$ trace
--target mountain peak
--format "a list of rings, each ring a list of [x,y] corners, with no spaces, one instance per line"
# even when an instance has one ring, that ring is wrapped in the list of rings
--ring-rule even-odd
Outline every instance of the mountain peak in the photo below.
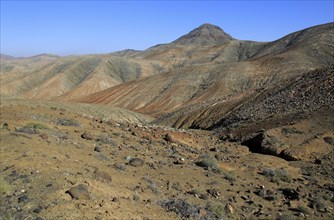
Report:
[[[171,43],[173,43],[179,45],[186,45],[193,44],[202,46],[207,45],[225,44],[225,43],[229,42],[234,39],[228,34],[223,31],[220,27],[207,23],[205,23],[191,31],[187,34],[182,36],[176,40]]]

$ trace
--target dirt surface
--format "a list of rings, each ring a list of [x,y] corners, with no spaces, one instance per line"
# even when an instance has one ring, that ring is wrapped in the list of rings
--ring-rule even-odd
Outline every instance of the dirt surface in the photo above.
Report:
[[[333,165],[334,156],[333,151],[327,151],[314,160],[287,161],[277,156],[254,153],[241,144],[223,141],[209,131],[191,130],[180,130],[146,124],[121,123],[110,120],[105,122],[63,109],[53,107],[18,104],[1,105],[0,125],[1,129],[0,142],[1,148],[0,179],[1,219],[186,219],[330,219],[334,218],[333,203]],[[313,145],[322,144],[333,149],[333,133],[325,133],[310,141]],[[297,138],[302,127],[298,127],[293,130],[286,129],[287,134]],[[276,135],[275,131],[268,131],[268,135]]]

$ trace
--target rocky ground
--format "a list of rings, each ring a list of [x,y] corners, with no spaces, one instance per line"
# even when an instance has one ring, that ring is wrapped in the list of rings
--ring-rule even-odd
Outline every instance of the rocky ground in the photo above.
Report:
[[[37,104],[29,105],[25,102],[2,101],[0,120],[0,150],[1,154],[0,171],[0,219],[202,219],[334,219],[334,171],[332,165],[334,161],[334,133],[328,126],[317,126],[317,121],[302,120],[296,123],[272,129],[259,131],[259,142],[255,141],[251,138],[242,142],[228,142],[211,131],[174,129],[142,122],[130,123],[120,117],[106,120],[92,115],[84,114],[67,104],[62,107]],[[295,157],[283,157],[281,152]]]

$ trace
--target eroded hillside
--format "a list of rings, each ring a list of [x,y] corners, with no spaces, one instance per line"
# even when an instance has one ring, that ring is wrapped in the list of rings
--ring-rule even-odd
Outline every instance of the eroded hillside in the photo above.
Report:
[[[182,45],[160,45],[142,52],[142,56],[149,54],[149,59],[168,60],[164,62],[176,62],[178,66],[165,73],[152,76],[122,84],[80,99],[79,102],[111,104],[154,116],[159,117],[191,105],[194,106],[209,103],[215,104],[217,100],[229,97],[236,98],[241,94],[284,83],[288,80],[310,71],[325,68],[334,64],[333,32],[333,23],[331,23],[299,31],[274,42],[264,44],[260,43],[231,40],[224,44],[207,45],[202,47],[191,44],[186,46]],[[213,51],[217,52],[218,56],[213,55],[215,59],[209,59]],[[184,61],[179,60],[175,54],[180,54]]]
[[[319,126],[313,121],[300,121],[293,124],[266,131],[261,145],[263,149],[280,151],[285,145],[280,144],[303,143],[302,147],[285,150],[285,155],[293,155],[296,161],[291,161],[276,155],[270,155],[254,148],[251,144],[222,141],[211,131],[189,130],[181,130],[147,124],[142,122],[128,123],[120,115],[115,119],[100,118],[91,114],[82,114],[81,110],[87,112],[88,106],[83,107],[67,104],[62,106],[55,103],[47,102],[2,100],[0,123],[0,168],[0,207],[1,219],[185,219],[248,219],[252,218],[275,219],[297,218],[324,219],[333,219],[333,168],[334,156],[333,148],[334,132]],[[94,112],[105,112],[96,105]],[[322,117],[320,111],[318,117]]]

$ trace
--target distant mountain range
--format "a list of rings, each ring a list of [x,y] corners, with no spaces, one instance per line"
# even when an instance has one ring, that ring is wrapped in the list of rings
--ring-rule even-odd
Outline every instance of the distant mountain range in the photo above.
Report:
[[[59,100],[113,105],[156,117],[158,123],[180,127],[189,127],[211,129],[226,125],[227,118],[231,118],[231,111],[241,111],[242,107],[253,105],[248,100],[254,100],[254,105],[261,102],[255,98],[261,96],[276,96],[269,92],[286,85],[288,90],[293,90],[288,84],[305,78],[306,86],[317,83],[316,78],[308,78],[305,74],[324,74],[323,79],[332,86],[334,58],[334,23],[328,23],[298,31],[272,42],[259,42],[240,40],[235,39],[220,28],[210,24],[204,24],[177,39],[170,43],[157,45],[143,51],[131,50],[125,50],[108,54],[61,57],[46,54],[20,59],[5,55],[1,55],[1,96],[6,97],[12,97],[28,99]],[[266,119],[271,116],[274,112],[264,114]],[[327,106],[332,103],[333,99],[325,101]],[[305,110],[315,108],[314,107],[304,106]]]

